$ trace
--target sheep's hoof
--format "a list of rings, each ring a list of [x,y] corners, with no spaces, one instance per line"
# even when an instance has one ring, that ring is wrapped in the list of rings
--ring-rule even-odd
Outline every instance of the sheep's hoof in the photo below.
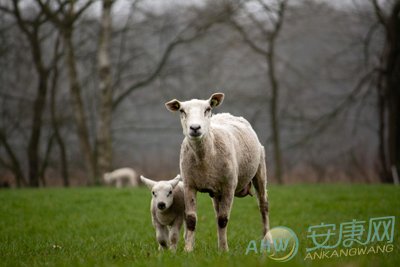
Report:
[[[185,252],[192,252],[193,250],[193,246],[186,245],[184,249]]]
[[[162,240],[159,244],[158,250],[161,251],[165,249],[169,249],[168,248],[167,242],[163,241]]]
[[[228,246],[223,246],[225,247],[220,247],[219,250],[221,252],[229,252],[229,250]]]
[[[271,247],[273,244],[273,239],[271,234],[269,230],[264,237],[263,240],[264,241],[268,241]]]
[[[170,249],[171,252],[176,253],[177,247],[176,245],[171,245],[169,249]]]

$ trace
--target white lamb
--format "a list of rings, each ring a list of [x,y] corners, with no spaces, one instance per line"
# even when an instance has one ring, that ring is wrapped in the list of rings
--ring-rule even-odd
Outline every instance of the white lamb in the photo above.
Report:
[[[199,100],[195,99],[185,102],[181,102],[175,99],[165,104],[169,111],[180,111],[180,118],[185,137],[181,146],[180,161],[180,169],[184,184],[184,191],[186,211],[186,226],[185,251],[193,251],[194,237],[197,218],[196,209],[196,195],[198,191],[209,193],[212,198],[218,226],[218,246],[221,250],[228,251],[228,246],[226,232],[234,196],[241,197],[251,194],[251,187],[253,183],[259,202],[259,208],[262,218],[264,239],[271,241],[269,230],[268,207],[266,188],[266,168],[264,147],[260,143],[256,134],[249,123],[243,117],[236,117],[226,113],[212,115],[212,109],[223,103],[224,93],[215,93],[207,100]]]
[[[152,192],[152,198],[150,207],[152,218],[152,223],[156,231],[156,238],[159,244],[159,249],[165,249],[169,247],[172,251],[176,251],[177,244],[179,239],[179,233],[185,217],[184,213],[185,211],[183,185],[180,175],[169,181],[163,181],[155,182],[140,175],[141,180]]]
[[[118,188],[120,188],[124,186],[130,186],[134,187],[138,186],[138,176],[136,172],[133,169],[129,168],[120,168],[108,173],[105,173],[103,176],[104,182],[109,185],[114,184]]]

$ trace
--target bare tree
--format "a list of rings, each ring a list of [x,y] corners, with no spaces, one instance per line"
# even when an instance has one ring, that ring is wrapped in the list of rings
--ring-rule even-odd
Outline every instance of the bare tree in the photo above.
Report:
[[[29,185],[35,187],[39,187],[39,179],[41,175],[41,164],[39,152],[41,144],[40,143],[42,128],[42,121],[43,113],[45,108],[48,89],[48,82],[51,69],[51,63],[46,66],[44,58],[45,58],[45,54],[43,46],[44,41],[51,35],[44,29],[45,24],[48,20],[42,11],[36,12],[33,18],[24,18],[21,13],[20,0],[12,0],[12,7],[5,6],[1,5],[1,10],[13,16],[16,20],[18,27],[25,36],[29,44],[32,58],[38,78],[38,82],[36,92],[36,96],[33,104],[31,129],[27,151],[29,170]],[[54,56],[53,60],[56,60],[57,55]]]
[[[99,183],[96,171],[96,162],[91,143],[88,129],[86,113],[81,94],[82,89],[77,70],[77,66],[73,39],[74,27],[76,22],[84,12],[86,10],[91,6],[94,1],[89,0],[78,8],[75,2],[67,0],[63,1],[58,1],[58,5],[54,10],[48,1],[36,0],[36,2],[40,5],[41,9],[47,17],[59,31],[63,39],[63,43],[66,51],[65,54],[65,58],[68,70],[69,76],[70,91],[75,120],[77,129],[77,133],[82,153],[84,157],[85,167],[90,181],[95,184]]]
[[[389,11],[387,15],[377,0],[372,1],[376,16],[385,33],[385,43],[384,48],[380,57],[380,61],[377,87],[378,93],[379,129],[379,151],[381,167],[381,180],[385,183],[394,183],[395,172],[399,173],[400,167],[400,76],[400,1],[395,0],[389,9]]]
[[[258,8],[262,11],[262,16],[256,16],[251,12],[247,10],[246,4],[253,1],[245,1],[236,8],[236,14],[245,16],[249,25],[245,25],[233,16],[229,21],[233,28],[241,35],[244,42],[257,54],[263,57],[266,61],[268,67],[267,72],[271,94],[269,109],[271,120],[272,139],[275,163],[275,177],[279,183],[283,183],[282,176],[283,169],[282,162],[282,153],[280,136],[279,113],[279,89],[280,85],[277,77],[276,68],[277,57],[276,56],[276,43],[283,24],[285,12],[287,4],[287,0],[277,0],[272,3],[261,0],[257,0]],[[250,29],[255,28],[258,32],[255,36],[251,36]]]
[[[43,11],[59,31],[63,38],[64,44],[66,51],[65,56],[68,69],[70,85],[70,91],[72,98],[76,124],[82,153],[85,158],[85,164],[87,172],[93,183],[99,184],[98,175],[111,168],[112,158],[112,147],[111,124],[112,113],[121,102],[135,90],[146,86],[156,80],[158,76],[165,66],[172,53],[179,45],[191,42],[202,36],[213,23],[211,21],[201,24],[191,21],[176,36],[166,47],[159,60],[144,78],[132,83],[126,88],[121,89],[119,94],[114,97],[114,90],[112,80],[112,66],[110,56],[110,48],[112,27],[111,12],[114,1],[106,0],[102,1],[102,12],[100,33],[99,40],[99,47],[97,52],[99,81],[101,95],[100,102],[100,123],[97,130],[98,138],[94,144],[91,144],[89,135],[87,117],[81,94],[82,88],[76,68],[77,61],[73,41],[73,35],[75,22],[94,1],[89,0],[77,8],[73,1],[59,1],[58,5],[53,6],[48,2],[41,0],[36,0]]]
[[[97,144],[98,147],[97,152],[98,166],[100,174],[110,171],[112,162],[112,147],[111,124],[113,96],[111,65],[110,54],[110,50],[112,26],[112,21],[111,12],[114,1],[112,0],[102,0],[102,8],[101,25],[99,41],[98,56],[99,85],[101,94],[100,113],[100,119]]]
[[[61,126],[61,121],[60,117],[57,113],[56,104],[57,89],[58,85],[59,71],[58,60],[56,60],[53,65],[51,81],[50,103],[50,107],[51,121],[54,133],[54,137],[56,142],[58,146],[61,165],[61,176],[63,181],[63,185],[67,188],[70,184],[69,179],[69,175],[67,155],[67,151],[63,136],[62,135],[60,130]],[[60,51],[60,36],[58,36],[55,42],[55,48],[54,53],[57,55],[61,55],[59,49]]]
[[[113,109],[115,109],[131,94],[138,89],[143,88],[155,81],[166,66],[170,57],[177,48],[183,45],[187,45],[196,41],[203,37],[212,26],[222,21],[221,16],[225,18],[225,10],[220,10],[211,16],[205,16],[207,10],[195,9],[193,16],[181,29],[167,44],[160,57],[149,72],[144,78],[131,82],[125,87],[120,90],[121,92],[114,97],[113,104]]]

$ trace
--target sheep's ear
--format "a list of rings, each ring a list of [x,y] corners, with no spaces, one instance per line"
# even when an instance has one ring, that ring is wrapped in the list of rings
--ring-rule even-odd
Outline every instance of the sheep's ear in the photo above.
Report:
[[[166,103],[165,104],[166,107],[169,111],[174,112],[179,110],[181,106],[181,104],[178,100],[174,99]]]
[[[223,103],[224,98],[224,94],[222,93],[214,93],[210,98],[209,100],[210,104],[211,107],[213,108],[218,106]]]
[[[156,183],[156,182],[144,177],[144,176],[141,175],[140,178],[143,183],[151,190]]]
[[[170,185],[174,188],[175,188],[177,184],[181,181],[181,176],[178,174],[174,179],[170,181]]]

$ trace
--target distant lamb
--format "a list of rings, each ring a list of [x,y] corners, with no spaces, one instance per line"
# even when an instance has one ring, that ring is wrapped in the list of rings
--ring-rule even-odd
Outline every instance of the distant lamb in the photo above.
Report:
[[[104,182],[109,185],[114,184],[117,188],[121,188],[124,186],[130,186],[134,187],[138,186],[138,176],[134,170],[130,168],[119,168],[121,169],[117,169],[112,172],[106,173],[103,176]]]
[[[264,147],[260,143],[256,134],[249,123],[243,117],[236,117],[226,113],[212,115],[212,109],[223,103],[224,93],[215,93],[207,100],[199,100],[195,99],[185,102],[181,102],[175,99],[165,104],[169,111],[180,111],[180,119],[185,137],[181,146],[180,159],[180,168],[183,179],[186,210],[186,225],[187,231],[185,241],[185,251],[193,251],[196,222],[197,218],[196,209],[196,195],[198,191],[208,193],[212,199],[218,224],[218,246],[221,250],[228,251],[227,235],[227,227],[234,196],[241,197],[251,194],[251,185],[253,184],[257,194],[263,226],[263,237],[271,242],[269,231],[268,206],[266,188],[267,179]]]
[[[184,220],[184,199],[183,184],[179,174],[175,178],[169,181],[163,181],[155,182],[140,175],[141,180],[152,192],[152,197],[150,211],[151,209],[152,221],[153,225],[156,231],[156,237],[159,244],[159,250],[168,248],[169,246],[172,251],[176,251],[177,244],[179,239],[179,233]]]

